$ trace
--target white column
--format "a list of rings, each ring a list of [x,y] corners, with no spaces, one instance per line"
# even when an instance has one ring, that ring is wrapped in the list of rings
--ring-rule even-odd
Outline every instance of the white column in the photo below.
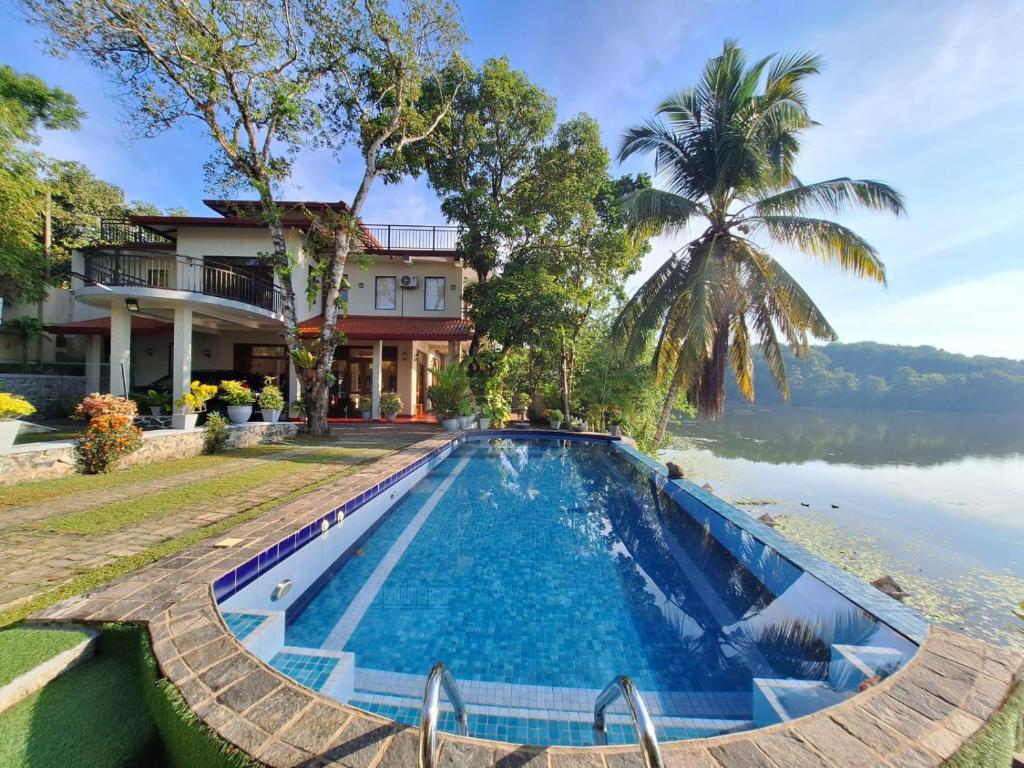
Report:
[[[127,396],[124,385],[126,381],[129,391],[131,386],[131,315],[121,300],[115,298],[111,305],[110,318],[111,323],[110,356],[110,394],[122,396]],[[124,373],[122,377],[122,365]]]
[[[192,308],[185,306],[179,306],[174,309],[173,345],[172,376],[172,395],[175,401],[190,390],[192,363]]]
[[[458,341],[448,341],[448,352],[446,364],[461,360],[461,347]]]
[[[302,392],[297,368],[293,359],[289,356],[288,376],[289,392],[289,400],[288,407],[285,412],[285,416],[291,416],[291,405],[302,396]]]
[[[85,375],[86,373],[86,393],[88,394],[100,392],[101,385],[103,336],[97,334],[89,336],[87,341]]]
[[[382,340],[378,340],[374,342],[373,351],[373,366],[371,387],[372,393],[372,413],[371,418],[378,421],[381,417],[380,410],[380,399],[382,383]]]

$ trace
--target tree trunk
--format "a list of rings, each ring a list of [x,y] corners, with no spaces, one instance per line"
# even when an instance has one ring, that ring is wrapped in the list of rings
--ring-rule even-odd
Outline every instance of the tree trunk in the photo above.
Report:
[[[681,370],[677,369],[666,395],[658,421],[653,443],[655,448],[659,448],[664,439],[676,399],[682,384]]]
[[[320,335],[320,353],[317,361],[315,382],[313,387],[315,404],[310,411],[309,428],[312,436],[321,436],[329,433],[329,426],[327,418],[329,393],[327,379],[331,371],[337,343],[336,326],[342,277],[351,245],[349,232],[339,229],[335,233],[335,248],[328,271],[323,308],[323,323]]]
[[[562,407],[564,418],[567,423],[571,421],[570,403],[571,401],[571,365],[570,356],[563,336],[560,343],[560,384]]]

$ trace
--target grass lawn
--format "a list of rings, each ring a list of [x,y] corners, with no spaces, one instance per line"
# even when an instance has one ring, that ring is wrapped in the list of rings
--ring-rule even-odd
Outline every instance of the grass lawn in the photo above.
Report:
[[[0,686],[4,685],[50,658],[77,645],[89,637],[84,633],[75,631],[22,629],[13,629],[0,632]]]
[[[123,528],[139,521],[167,514],[191,507],[202,509],[228,496],[264,487],[272,494],[274,484],[301,471],[301,465],[318,464],[348,465],[355,461],[362,463],[369,459],[361,457],[362,453],[343,448],[313,450],[296,450],[277,457],[270,462],[247,470],[242,464],[238,471],[227,475],[198,481],[167,491],[149,494],[139,498],[116,502],[46,519],[34,524],[36,528],[62,533],[89,535],[103,534]]]

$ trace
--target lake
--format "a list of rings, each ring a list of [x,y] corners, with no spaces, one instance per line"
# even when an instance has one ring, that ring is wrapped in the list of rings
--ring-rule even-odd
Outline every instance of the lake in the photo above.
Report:
[[[987,640],[1024,647],[1024,634],[1012,610],[1024,597],[1024,414],[941,413],[810,408],[762,408],[733,406],[718,423],[681,419],[672,427],[672,441],[659,458],[678,462],[692,482],[711,485],[714,493],[758,518],[765,513],[781,518],[778,529],[816,553],[870,580],[887,573],[912,594],[905,600],[931,620]]]

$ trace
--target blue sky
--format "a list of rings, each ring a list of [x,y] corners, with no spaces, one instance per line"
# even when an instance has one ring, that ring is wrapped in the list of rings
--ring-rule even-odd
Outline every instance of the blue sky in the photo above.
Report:
[[[870,340],[910,344],[930,344],[959,352],[1024,358],[1024,261],[1017,231],[1024,222],[1024,77],[1024,0],[996,2],[682,2],[678,0],[522,0],[504,3],[464,0],[462,7],[473,61],[503,55],[557,98],[561,119],[586,111],[599,119],[606,144],[614,152],[624,128],[649,116],[658,102],[673,90],[692,83],[707,57],[717,53],[725,37],[735,38],[752,56],[809,49],[825,56],[826,70],[809,86],[811,113],[822,125],[807,134],[798,172],[805,182],[842,175],[886,180],[907,196],[909,217],[901,219],[857,214],[842,219],[874,243],[889,268],[889,288],[859,282],[792,253],[781,258],[809,290],[845,341]],[[78,61],[49,59],[35,40],[40,36],[7,5],[0,7],[0,61],[35,74],[76,94],[89,115],[80,132],[47,134],[42,149],[55,156],[83,161],[100,177],[123,186],[128,197],[203,212],[202,163],[210,149],[198,124],[185,124],[156,139],[129,141],[123,128],[124,114],[104,78]],[[375,186],[365,219],[398,223],[442,223],[437,201],[422,179],[395,186]],[[320,199],[347,199],[358,181],[356,164],[311,153],[299,160],[288,195]],[[659,240],[644,266],[644,276],[684,240]],[[651,170],[639,159],[612,170],[620,172]]]

